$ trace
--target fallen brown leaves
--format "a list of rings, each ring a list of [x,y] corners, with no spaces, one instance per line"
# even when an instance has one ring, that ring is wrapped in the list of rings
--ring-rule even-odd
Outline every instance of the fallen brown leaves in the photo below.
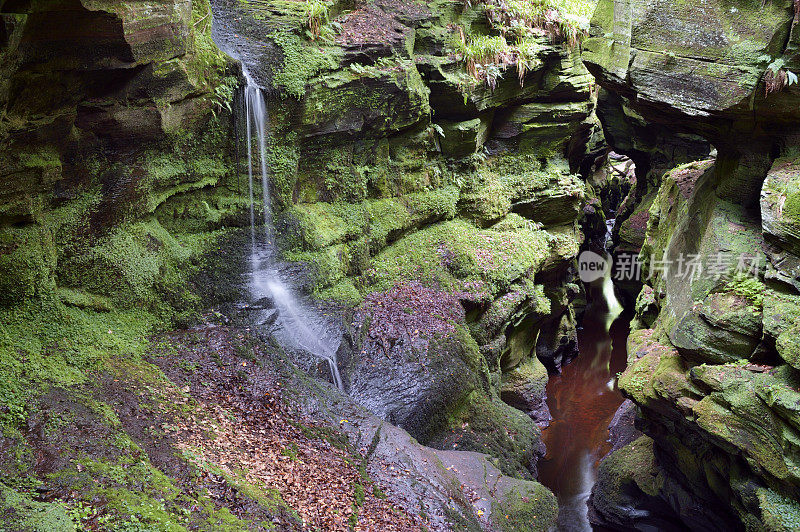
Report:
[[[236,357],[231,342],[231,331],[221,328],[204,331],[207,341],[199,343],[177,357],[173,354],[159,358],[156,363],[161,366],[170,363],[172,358],[179,358],[184,366],[189,359],[200,369],[188,376],[193,397],[198,403],[191,415],[175,421],[173,428],[176,446],[201,465],[205,463],[215,464],[226,476],[243,478],[266,491],[275,490],[303,521],[303,529],[332,530],[396,531],[420,530],[420,521],[386,499],[375,496],[372,481],[358,470],[359,457],[336,445],[336,433],[291,413],[282,397],[282,385],[255,364]]]
[[[405,20],[427,16],[428,12],[422,4],[406,0],[381,0],[377,2],[363,2],[356,6],[355,10],[340,18],[342,29],[340,34],[337,38],[337,42],[346,46],[380,45],[384,46],[390,44],[404,41],[405,34],[409,31],[409,27],[402,23],[400,19]]]

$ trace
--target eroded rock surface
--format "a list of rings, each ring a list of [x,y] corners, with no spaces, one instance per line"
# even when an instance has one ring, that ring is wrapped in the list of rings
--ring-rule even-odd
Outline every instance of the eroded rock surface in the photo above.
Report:
[[[790,333],[796,312],[796,253],[790,201],[798,174],[794,165],[799,95],[797,85],[775,84],[775,75],[798,68],[796,6],[788,1],[756,6],[745,3],[695,2],[667,5],[655,1],[600,1],[584,56],[588,68],[610,94],[598,113],[619,118],[606,124],[606,137],[614,148],[646,163],[649,174],[637,173],[638,196],[629,198],[630,226],[643,217],[644,237],[640,245],[648,280],[636,302],[638,329],[631,334],[628,368],[620,380],[620,387],[639,407],[637,426],[647,435],[610,455],[603,463],[593,501],[597,521],[618,529],[681,526],[699,530],[748,529],[786,530],[797,526],[799,482],[794,478],[795,418],[780,405],[790,402],[797,377]],[[648,139],[683,139],[682,143],[662,141],[662,145],[676,147],[672,156],[642,157],[662,150],[640,149]],[[698,136],[714,146],[716,158],[706,159],[696,150]],[[694,257],[704,271],[696,276],[675,271]],[[639,228],[622,226],[619,235],[633,235]],[[673,267],[665,274],[665,260]]]

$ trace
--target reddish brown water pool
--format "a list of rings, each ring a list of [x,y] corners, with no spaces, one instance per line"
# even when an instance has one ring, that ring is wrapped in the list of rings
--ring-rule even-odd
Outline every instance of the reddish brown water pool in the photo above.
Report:
[[[579,356],[563,368],[561,375],[551,377],[547,386],[548,403],[553,419],[550,426],[543,431],[543,440],[547,448],[547,454],[539,464],[539,481],[549,488],[557,495],[559,503],[559,531],[591,531],[586,504],[595,481],[598,461],[610,450],[608,425],[623,399],[616,385],[616,376],[626,365],[626,343],[629,332],[629,316],[615,317],[619,312],[609,312],[604,303],[600,302],[587,307],[578,336]]]

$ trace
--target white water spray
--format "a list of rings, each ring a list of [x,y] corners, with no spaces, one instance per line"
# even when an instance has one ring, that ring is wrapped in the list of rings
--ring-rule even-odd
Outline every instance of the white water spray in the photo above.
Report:
[[[622,312],[623,308],[616,296],[612,276],[611,268],[608,268],[604,275],[602,287],[602,294],[609,310],[607,320],[608,328],[611,324]],[[604,242],[604,249],[607,249],[612,239],[612,234],[616,221],[614,218],[606,221],[607,231]],[[604,252],[608,255],[608,251]]]
[[[274,229],[272,223],[271,200],[269,190],[269,169],[267,160],[268,110],[263,92],[245,70],[246,85],[245,90],[249,189],[251,232],[252,296],[257,300],[266,297],[272,301],[278,313],[276,334],[284,342],[294,347],[303,349],[327,362],[334,382],[338,389],[344,389],[337,362],[337,351],[340,341],[328,333],[325,322],[312,308],[302,304],[282,278],[281,265],[276,259],[277,251],[274,240]],[[254,161],[257,157],[260,164],[264,218],[264,239],[261,243],[256,230],[254,200]],[[255,151],[253,144],[254,136],[256,141]]]

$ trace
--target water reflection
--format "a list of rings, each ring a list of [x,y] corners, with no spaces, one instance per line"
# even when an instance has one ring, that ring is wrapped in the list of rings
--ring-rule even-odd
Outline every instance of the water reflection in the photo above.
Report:
[[[624,315],[620,317],[621,308],[610,290],[610,279],[602,285],[592,287],[595,302],[587,308],[578,335],[580,355],[563,368],[561,375],[551,377],[547,387],[548,403],[553,419],[551,425],[543,431],[543,439],[549,451],[539,466],[539,480],[557,495],[559,502],[559,531],[591,531],[586,503],[596,478],[597,463],[610,449],[607,426],[623,399],[616,386],[616,375],[625,368],[626,358],[625,345],[629,331],[629,318]],[[609,304],[604,303],[609,294],[612,298]]]

